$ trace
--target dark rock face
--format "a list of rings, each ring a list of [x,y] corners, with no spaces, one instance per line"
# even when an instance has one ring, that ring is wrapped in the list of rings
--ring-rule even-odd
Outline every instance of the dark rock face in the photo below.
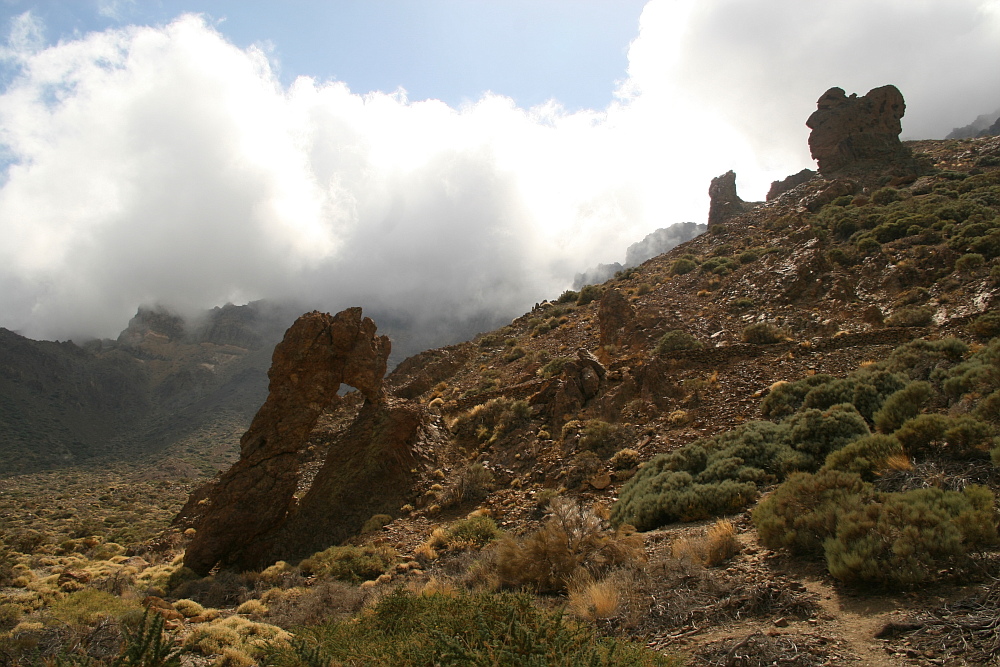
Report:
[[[612,288],[605,291],[601,299],[598,314],[600,330],[600,342],[602,347],[608,345],[620,345],[624,343],[635,328],[636,317],[634,309],[627,299],[619,290]]]
[[[349,428],[330,445],[326,460],[299,504],[291,509],[284,519],[257,539],[244,543],[223,558],[223,564],[243,570],[263,568],[279,559],[296,561],[357,534],[367,519],[376,514],[390,514],[410,500],[415,468],[425,423],[425,411],[416,403],[387,396],[382,402],[367,401]]]
[[[360,308],[351,308],[335,316],[314,312],[302,316],[288,329],[282,342],[275,348],[269,376],[269,395],[241,440],[241,458],[221,478],[194,492],[179,517],[196,517],[197,534],[185,554],[185,564],[198,573],[205,574],[218,562],[243,566],[237,554],[282,522],[290,509],[299,476],[298,455],[321,413],[340,402],[337,392],[342,382],[357,388],[371,403],[378,403],[383,399],[382,382],[391,346],[387,337],[375,335],[376,327],[371,319],[362,317]]]
[[[746,208],[746,203],[738,196],[735,182],[736,176],[732,170],[712,180],[709,189],[710,203],[708,219],[708,226],[711,227],[743,212]]]
[[[562,424],[568,415],[575,413],[589,401],[598,395],[605,383],[606,369],[593,354],[581,347],[577,352],[577,360],[566,362],[560,376],[551,380],[538,392],[529,398],[529,403],[540,408],[551,416],[555,424]]]
[[[817,174],[814,170],[804,169],[797,173],[791,175],[780,181],[773,181],[765,199],[769,202],[786,192],[799,185],[808,181]]]
[[[862,97],[853,94],[848,97],[842,88],[832,87],[819,98],[816,110],[805,123],[812,131],[808,140],[812,156],[818,163],[820,173],[827,175],[861,164],[889,165],[904,162],[910,158],[910,151],[900,143],[901,119],[905,112],[905,103],[902,94],[895,86],[887,85],[872,90]]]

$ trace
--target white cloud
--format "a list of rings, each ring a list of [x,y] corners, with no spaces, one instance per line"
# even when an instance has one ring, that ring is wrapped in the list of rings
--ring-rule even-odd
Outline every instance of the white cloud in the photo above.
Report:
[[[599,262],[622,261],[626,247],[655,228],[686,220],[704,222],[709,179],[734,168],[745,196],[761,198],[769,182],[809,165],[804,122],[822,91],[835,84],[859,93],[891,81],[908,97],[907,131],[938,135],[1000,105],[986,80],[997,71],[998,2],[951,1],[946,3],[882,0],[805,3],[788,0],[654,1],[645,9],[618,101],[607,109],[567,114],[555,104],[524,110],[503,96],[489,95],[457,110],[435,100],[409,101],[405,92],[356,94],[341,83],[300,78],[287,88],[279,83],[267,54],[259,48],[237,49],[198,16],[185,16],[162,28],[132,27],[98,33],[43,49],[31,35],[42,28],[27,14],[4,54],[17,60],[21,73],[0,96],[0,144],[14,161],[0,190],[0,325],[40,337],[117,334],[140,303],[159,302],[187,311],[245,299],[295,297],[309,305],[333,309],[358,304],[429,322],[493,312],[516,313],[568,286],[575,273]]]

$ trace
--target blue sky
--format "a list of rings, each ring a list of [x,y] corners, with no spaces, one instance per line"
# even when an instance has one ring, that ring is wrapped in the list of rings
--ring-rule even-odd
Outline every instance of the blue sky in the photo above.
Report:
[[[43,22],[46,43],[72,39],[84,33],[130,24],[163,25],[185,12],[203,13],[208,22],[237,46],[265,45],[278,67],[278,76],[287,85],[298,76],[343,80],[355,92],[405,90],[411,99],[438,98],[453,106],[476,100],[488,90],[510,97],[525,108],[555,99],[568,109],[603,108],[611,101],[615,83],[626,76],[628,43],[637,35],[639,15],[646,0],[357,0],[260,2],[234,0],[183,1],[7,0],[0,4],[2,25],[27,10]]]
[[[815,165],[808,152],[806,120],[823,92],[835,85],[858,95],[892,82],[907,99],[902,138],[938,138],[1000,105],[1000,0],[648,0],[505,0],[276,3],[0,0],[0,326],[40,338],[116,336],[139,305],[162,305],[185,313],[253,299],[294,299],[307,307],[334,311],[357,304],[432,328],[496,315],[515,316],[572,285],[574,275],[600,262],[622,261],[628,245],[673,222],[705,222],[710,179],[732,169],[744,200],[762,199],[772,181]]]

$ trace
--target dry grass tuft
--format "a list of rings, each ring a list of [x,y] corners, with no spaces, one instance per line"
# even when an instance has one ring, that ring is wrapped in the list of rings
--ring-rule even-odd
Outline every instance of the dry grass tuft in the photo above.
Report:
[[[901,471],[912,471],[914,467],[912,462],[908,456],[904,454],[892,454],[885,459],[885,467],[890,470]]]
[[[713,567],[725,562],[740,552],[740,545],[734,526],[729,520],[720,519],[707,529],[705,535],[678,539],[672,546],[672,551],[674,558],[700,564],[706,567]]]
[[[569,586],[568,597],[568,607],[571,613],[583,619],[591,622],[613,618],[617,616],[621,605],[621,593],[618,582],[611,578],[596,580],[586,577],[579,583],[575,582]]]

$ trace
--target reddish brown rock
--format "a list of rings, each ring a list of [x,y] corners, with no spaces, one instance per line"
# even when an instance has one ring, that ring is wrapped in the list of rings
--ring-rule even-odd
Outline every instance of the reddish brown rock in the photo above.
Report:
[[[812,157],[817,161],[821,174],[828,175],[851,167],[902,163],[910,159],[910,151],[900,143],[901,119],[905,112],[905,103],[902,94],[895,86],[887,85],[870,91],[860,98],[855,93],[848,97],[842,88],[831,88],[818,99],[816,110],[805,123],[812,131],[808,139]]]
[[[298,455],[321,413],[339,402],[338,391],[342,382],[355,387],[372,403],[382,401],[382,380],[391,346],[387,336],[377,336],[375,323],[369,318],[362,318],[361,308],[352,308],[335,315],[314,312],[301,316],[288,330],[273,354],[268,397],[242,438],[240,460],[217,480],[193,493],[174,523],[193,523],[197,533],[185,553],[185,564],[199,574],[205,574],[220,561],[232,562],[233,556],[281,523],[292,506],[293,496],[299,478]]]
[[[561,374],[551,380],[529,399],[530,404],[538,406],[553,418],[554,423],[561,424],[567,416],[575,413],[588,402],[597,396],[604,385],[606,377],[606,370],[596,357],[586,349],[580,348],[577,352],[577,360],[567,362],[563,367]]]
[[[815,171],[808,169],[804,169],[797,173],[791,175],[780,181],[773,181],[766,196],[766,201],[770,202],[786,192],[808,181],[816,175]]]
[[[621,345],[625,343],[635,328],[636,320],[635,311],[627,299],[619,290],[612,288],[605,291],[601,299],[598,312],[598,317],[600,329],[600,343],[602,347],[609,345]]]
[[[746,210],[747,204],[738,196],[735,182],[736,176],[732,170],[712,180],[709,189],[710,203],[708,219],[708,226],[711,227],[737,215]]]

